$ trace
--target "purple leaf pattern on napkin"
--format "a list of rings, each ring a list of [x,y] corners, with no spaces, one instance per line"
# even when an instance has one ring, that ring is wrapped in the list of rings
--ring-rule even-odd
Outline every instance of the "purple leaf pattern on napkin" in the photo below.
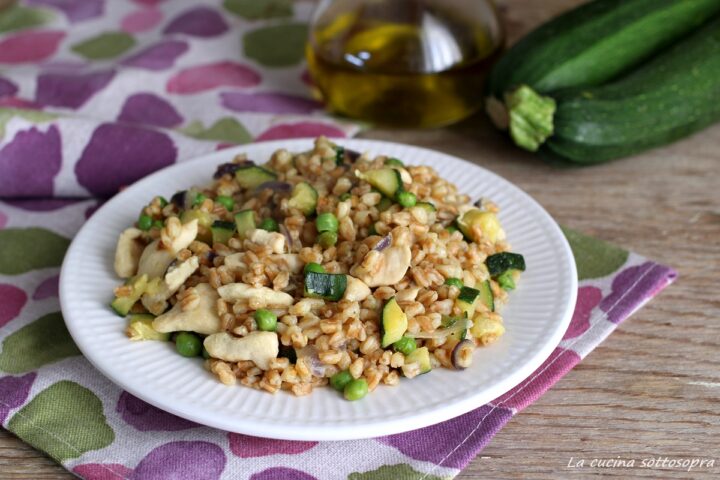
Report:
[[[193,422],[181,418],[159,409],[128,393],[123,391],[119,398],[116,410],[119,413],[123,420],[140,431],[178,431],[201,426]]]
[[[38,79],[35,101],[40,105],[76,109],[83,105],[98,92],[106,87],[111,81],[115,75],[115,70],[103,70],[88,73],[64,72],[57,72],[41,74]]]
[[[86,0],[27,0],[17,8],[34,10],[22,19],[0,25],[0,280],[0,423],[28,443],[52,456],[79,477],[91,480],[127,479],[209,479],[229,478],[319,480],[390,480],[410,478],[451,479],[482,449],[502,426],[551,387],[632,313],[676,278],[673,270],[571,230],[565,230],[576,258],[581,279],[576,312],[563,341],[535,372],[509,392],[473,412],[428,428],[380,438],[339,443],[279,441],[214,430],[164,412],[113,385],[81,357],[61,319],[57,287],[59,268],[71,237],[102,202],[119,188],[165,166],[231,145],[253,141],[313,136],[352,137],[361,127],[324,114],[308,88],[312,83],[302,59],[311,8],[293,0],[132,1]]]
[[[486,405],[467,414],[441,423],[418,430],[379,438],[378,441],[393,446],[409,457],[415,459],[456,468],[461,468],[475,456],[477,450],[483,448],[494,434],[498,430],[512,417],[512,412],[508,409],[494,406]],[[438,449],[438,439],[449,438],[465,439],[464,443],[459,444],[452,450]]]
[[[176,148],[171,140],[165,133],[123,124],[103,124],[95,130],[88,144],[83,151],[75,169],[79,183],[95,196],[108,196],[116,193],[121,186],[128,185],[147,174],[174,163],[177,153]]]
[[[122,61],[123,65],[130,66],[155,71],[159,71],[171,68],[177,59],[189,49],[187,42],[176,40],[165,40],[152,45],[129,57]]]
[[[183,119],[171,103],[156,95],[151,93],[137,93],[127,99],[118,117],[118,121],[170,128],[174,127],[182,123]]]
[[[33,373],[29,373],[20,377],[8,376],[0,378],[0,424],[4,423],[10,411],[23,405],[27,399],[31,388],[37,374]]]
[[[18,197],[29,196],[38,194],[48,196],[53,195],[53,179],[60,170],[62,162],[61,139],[58,129],[53,125],[44,132],[34,127],[26,131],[19,132],[12,141],[0,149],[0,188],[5,195]],[[22,182],[15,181],[18,178],[23,178]]]
[[[316,477],[296,469],[281,467],[273,467],[254,474],[250,478],[250,480],[318,480]]]
[[[41,300],[58,296],[59,280],[59,275],[55,275],[49,278],[48,278],[41,283],[40,284],[35,291],[32,296],[32,300]]]
[[[168,34],[184,34],[199,37],[213,37],[222,34],[228,30],[228,26],[219,12],[212,8],[200,6],[186,11],[171,21],[169,25],[165,28],[163,33]]]
[[[0,97],[7,96],[11,96],[15,94],[18,90],[17,86],[14,83],[7,79],[0,77]]]
[[[307,451],[316,446],[318,442],[289,441],[281,440],[267,439],[240,434],[230,433],[228,435],[230,449],[233,454],[241,458],[249,458],[273,455],[278,454],[299,454]]]
[[[257,112],[287,114],[307,114],[322,108],[322,105],[316,101],[301,97],[280,93],[259,93],[225,92],[221,94],[222,105],[231,110],[238,112]]]
[[[135,468],[130,478],[140,480],[164,480],[170,478],[177,480],[218,480],[225,467],[226,459],[222,448],[213,443],[201,441],[178,441],[168,443],[152,450]]]

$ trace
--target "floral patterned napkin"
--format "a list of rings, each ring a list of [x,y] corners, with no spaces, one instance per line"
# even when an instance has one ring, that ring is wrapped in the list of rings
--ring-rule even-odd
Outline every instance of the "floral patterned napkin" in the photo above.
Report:
[[[74,474],[87,479],[195,479],[308,480],[317,479],[388,480],[453,478],[489,441],[508,420],[540,396],[591,351],[625,319],[676,278],[674,270],[572,231],[565,231],[578,263],[580,284],[575,314],[563,341],[540,368],[510,392],[473,412],[440,424],[407,433],[366,440],[339,442],[295,442],[263,439],[211,429],[168,414],[122,391],[91,367],[73,343],[62,321],[57,295],[59,267],[70,240],[103,198],[155,169],[231,144],[261,139],[354,134],[359,128],[324,116],[316,103],[306,97],[306,77],[300,60],[312,3],[287,0],[230,0],[208,2],[147,0],[29,0],[0,12],[0,310],[0,420],[2,426],[36,448],[46,452]]]

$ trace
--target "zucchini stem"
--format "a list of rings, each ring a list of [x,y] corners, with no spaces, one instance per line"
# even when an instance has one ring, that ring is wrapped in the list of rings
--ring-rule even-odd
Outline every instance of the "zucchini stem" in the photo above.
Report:
[[[534,153],[544,141],[554,133],[553,118],[556,108],[556,103],[554,99],[539,94],[527,85],[523,85],[505,95],[505,102],[509,115],[509,127],[511,136],[517,145]]]

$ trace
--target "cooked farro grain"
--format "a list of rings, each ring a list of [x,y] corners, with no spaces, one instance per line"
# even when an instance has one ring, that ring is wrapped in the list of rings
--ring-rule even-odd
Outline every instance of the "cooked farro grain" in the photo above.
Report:
[[[132,230],[133,242],[119,241],[116,256],[122,271],[135,273],[125,284],[116,288],[113,308],[121,314],[160,313],[152,324],[159,332],[190,331],[205,339],[206,367],[224,384],[236,383],[273,393],[283,389],[299,396],[311,394],[313,388],[327,385],[332,376],[346,371],[373,390],[380,384],[397,385],[402,375],[409,379],[437,367],[458,368],[456,346],[465,338],[462,365],[467,366],[467,341],[481,348],[497,340],[505,331],[500,311],[524,266],[521,256],[511,253],[496,215],[499,207],[485,198],[475,208],[469,198],[427,166],[385,166],[386,156],[349,155],[321,136],[311,151],[293,154],[284,149],[276,151],[264,167],[257,167],[242,154],[218,168],[213,185],[176,193],[170,202],[156,196],[142,211],[153,219],[153,227],[140,233]],[[405,208],[398,203],[396,194],[403,191],[415,193],[417,203]],[[136,332],[132,339],[145,338]]]

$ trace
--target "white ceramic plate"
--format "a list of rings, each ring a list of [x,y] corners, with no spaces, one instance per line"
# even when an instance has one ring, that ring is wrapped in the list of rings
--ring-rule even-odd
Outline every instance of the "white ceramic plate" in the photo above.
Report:
[[[507,332],[498,343],[477,350],[471,367],[463,372],[439,369],[411,380],[403,379],[398,387],[380,387],[361,401],[347,402],[331,388],[316,389],[310,396],[296,397],[282,392],[272,395],[240,386],[226,387],[203,369],[201,361],[178,356],[171,343],[129,341],[124,332],[125,322],[108,308],[113,289],[119,282],[112,269],[116,236],[135,221],[140,210],[155,194],[170,197],[175,191],[209,183],[217,165],[228,161],[237,153],[246,152],[250,158],[263,163],[280,146],[296,152],[311,148],[312,139],[255,143],[217,152],[163,170],[141,180],[111,199],[91,217],[74,239],[63,264],[60,285],[61,308],[70,333],[88,360],[110,379],[134,395],[162,409],[191,420],[220,429],[264,437],[298,440],[341,440],[372,437],[402,432],[441,422],[481,406],[514,387],[540,366],[560,341],[570,321],[576,300],[577,282],[576,266],[568,243],[549,214],[528,195],[504,179],[484,169],[451,156],[411,146],[366,140],[342,140],[341,144],[355,150],[399,157],[409,164],[428,164],[474,199],[484,196],[493,200],[501,207],[500,220],[515,251],[524,254],[528,267],[503,314]]]

